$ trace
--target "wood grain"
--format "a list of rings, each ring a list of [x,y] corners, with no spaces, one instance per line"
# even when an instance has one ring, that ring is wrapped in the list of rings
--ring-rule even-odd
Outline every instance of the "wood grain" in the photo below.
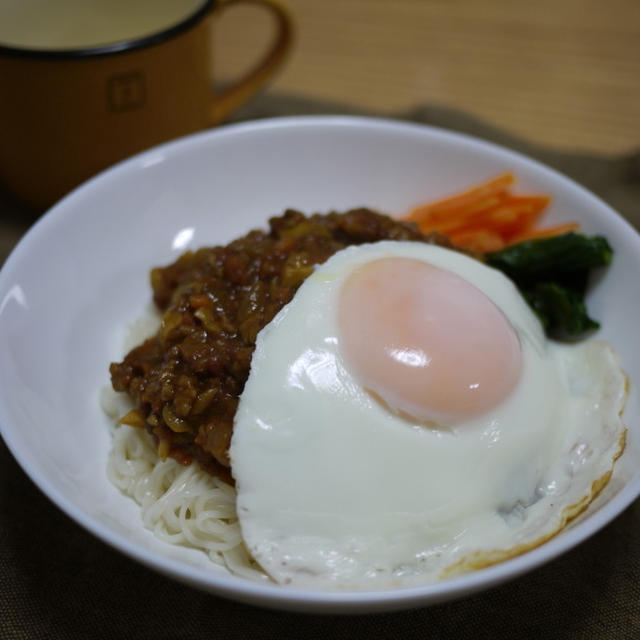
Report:
[[[317,98],[339,101],[377,112],[400,112],[418,104],[444,105],[460,109],[529,140],[552,147],[606,153],[618,153],[640,148],[640,0],[539,0],[535,2],[496,0],[293,0],[288,3],[297,21],[297,44],[286,66],[268,88],[272,92],[298,93]],[[215,64],[218,77],[227,80],[237,77],[265,50],[271,36],[270,19],[261,8],[240,6],[228,10],[216,20]]]

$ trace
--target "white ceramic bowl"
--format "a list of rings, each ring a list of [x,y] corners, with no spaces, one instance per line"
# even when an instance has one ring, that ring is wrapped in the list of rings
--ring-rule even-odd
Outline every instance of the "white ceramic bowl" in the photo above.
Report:
[[[345,612],[381,611],[427,605],[468,594],[508,580],[563,553],[608,523],[640,494],[640,476],[636,464],[640,430],[638,398],[634,381],[640,380],[640,343],[637,339],[637,319],[640,315],[637,276],[640,271],[640,239],[637,233],[608,206],[569,179],[525,157],[479,140],[433,128],[380,120],[340,117],[306,117],[278,119],[225,127],[164,145],[125,161],[78,188],[44,216],[21,241],[0,272],[0,421],[3,437],[18,461],[43,492],[75,521],[112,546],[156,570],[200,588],[241,601],[294,610]],[[98,403],[99,388],[108,383],[108,363],[121,357],[126,325],[139,316],[150,298],[149,267],[173,261],[185,248],[226,242],[291,207],[308,212],[341,210],[361,204],[400,215],[415,204],[455,191],[508,169],[516,172],[518,190],[553,194],[547,221],[579,220],[585,233],[605,233],[615,250],[614,263],[589,294],[589,308],[603,326],[598,335],[614,344],[633,383],[624,418],[630,432],[628,447],[607,490],[578,523],[538,549],[501,564],[442,583],[396,590],[352,593],[313,592],[250,582],[209,565],[200,552],[184,550],[159,542],[143,528],[137,506],[106,481],[105,468],[109,443],[108,425]]]

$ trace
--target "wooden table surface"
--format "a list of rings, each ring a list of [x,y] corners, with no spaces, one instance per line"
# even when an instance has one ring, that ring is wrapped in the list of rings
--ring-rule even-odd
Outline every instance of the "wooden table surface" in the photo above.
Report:
[[[528,140],[557,148],[613,154],[640,149],[640,0],[434,0],[288,0],[297,24],[296,44],[287,64],[268,88],[269,92],[292,93],[347,103],[375,112],[400,112],[419,104],[443,105],[462,110]],[[271,34],[270,20],[261,8],[240,6],[228,10],[217,19],[215,62],[217,77],[228,80],[239,75],[266,47]]]

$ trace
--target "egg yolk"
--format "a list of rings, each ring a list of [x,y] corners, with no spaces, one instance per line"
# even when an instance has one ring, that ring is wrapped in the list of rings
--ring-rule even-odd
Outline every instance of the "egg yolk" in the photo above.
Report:
[[[392,410],[419,421],[449,426],[484,413],[501,403],[514,388],[520,376],[522,358],[519,339],[513,327],[499,308],[479,289],[454,273],[422,261],[408,258],[382,258],[359,267],[347,278],[340,292],[338,310],[339,344],[347,366],[357,380]]]

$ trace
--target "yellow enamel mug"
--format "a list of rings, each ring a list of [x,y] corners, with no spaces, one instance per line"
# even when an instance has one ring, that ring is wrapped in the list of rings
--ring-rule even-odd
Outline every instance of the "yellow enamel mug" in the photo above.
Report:
[[[283,61],[291,45],[292,24],[289,12],[275,0],[4,0],[0,4],[0,187],[34,209],[45,209],[82,181],[117,161],[156,144],[219,123],[267,82]],[[270,50],[246,76],[220,93],[213,92],[212,47],[214,14],[239,3],[261,4],[274,15],[277,28]]]

